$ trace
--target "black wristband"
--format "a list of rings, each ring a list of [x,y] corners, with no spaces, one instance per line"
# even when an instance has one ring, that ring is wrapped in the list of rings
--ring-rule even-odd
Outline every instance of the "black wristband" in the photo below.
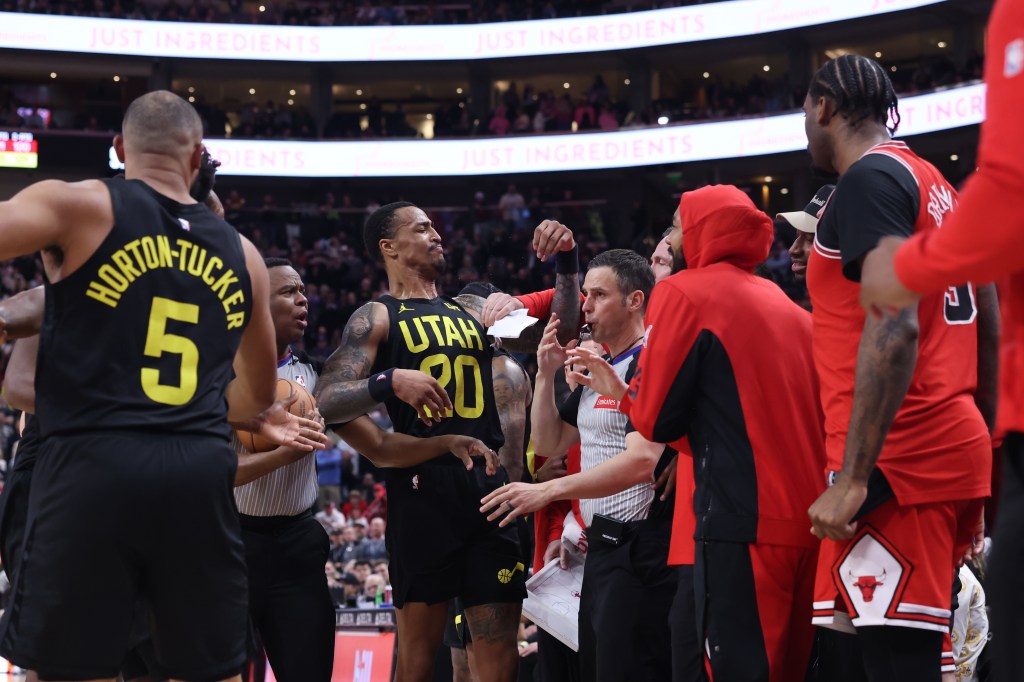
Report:
[[[372,375],[368,379],[368,392],[373,399],[379,402],[383,402],[394,395],[393,382],[393,374],[396,368],[391,368],[382,372]]]
[[[557,253],[555,257],[556,267],[556,273],[564,275],[573,274],[579,274],[578,244],[574,246],[570,251]]]

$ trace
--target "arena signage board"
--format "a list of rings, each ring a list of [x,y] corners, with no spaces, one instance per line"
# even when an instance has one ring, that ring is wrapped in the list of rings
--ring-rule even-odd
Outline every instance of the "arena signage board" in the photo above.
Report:
[[[940,0],[738,0],[667,9],[587,17],[462,25],[338,27],[305,27],[146,21],[20,13],[0,13],[0,48],[100,54],[236,60],[331,62],[465,60],[621,50],[752,35],[874,16],[944,2]]]
[[[672,125],[614,132],[428,140],[320,141],[284,141],[213,139],[205,141],[213,156],[222,162],[219,175],[305,177],[379,177],[456,176],[607,169],[636,166],[670,164],[791,152],[807,148],[803,114],[796,113],[720,122]],[[900,101],[901,121],[898,134],[902,137],[978,124],[985,118],[985,85],[975,84],[907,98]],[[110,168],[121,168],[110,146]]]

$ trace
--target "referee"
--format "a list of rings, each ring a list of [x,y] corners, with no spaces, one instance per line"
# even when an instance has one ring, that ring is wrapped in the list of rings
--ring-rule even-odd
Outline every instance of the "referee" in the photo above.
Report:
[[[672,506],[654,498],[653,477],[608,497],[580,500],[589,546],[584,572],[579,618],[579,648],[582,679],[608,682],[628,679],[655,681],[671,679],[671,652],[668,617],[677,586],[676,572],[667,565]],[[557,324],[549,324],[538,352],[538,371],[531,417],[536,454],[550,456],[564,452],[578,440],[581,444],[581,469],[586,471],[626,450],[626,436],[632,429],[626,416],[618,410],[618,402],[580,385],[559,411],[554,406],[553,376],[564,364],[565,352],[555,338]],[[643,344],[645,308],[655,279],[648,261],[632,251],[617,249],[602,253],[591,261],[584,285],[585,302],[582,309],[594,339],[608,350],[613,368],[628,382]],[[666,449],[658,468],[663,468],[675,453]]]
[[[275,675],[280,682],[329,682],[332,674],[335,634],[335,616],[324,570],[329,554],[329,539],[320,523],[310,513],[318,494],[315,452],[282,447],[263,453],[249,453],[233,438],[239,461],[235,491],[249,575],[250,614]],[[268,258],[264,261],[269,274],[271,314],[276,332],[279,378],[296,381],[312,393],[317,380],[317,371],[306,358],[293,352],[289,345],[301,339],[307,324],[308,304],[300,276],[286,259]]]

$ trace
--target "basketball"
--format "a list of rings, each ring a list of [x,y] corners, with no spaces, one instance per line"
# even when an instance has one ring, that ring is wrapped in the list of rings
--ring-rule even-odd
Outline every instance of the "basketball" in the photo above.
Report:
[[[315,408],[315,400],[305,387],[291,380],[278,378],[276,386],[276,400],[287,399],[298,393],[298,398],[288,410],[296,416],[304,416]],[[264,452],[272,450],[278,446],[260,435],[249,431],[236,430],[235,433],[242,444],[249,452]]]

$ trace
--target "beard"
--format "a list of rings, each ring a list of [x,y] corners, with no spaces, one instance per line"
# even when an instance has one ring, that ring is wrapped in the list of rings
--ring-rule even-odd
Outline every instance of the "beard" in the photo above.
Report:
[[[687,269],[687,265],[685,260],[685,256],[680,252],[681,250],[672,249],[671,253],[672,255],[672,275]]]
[[[438,276],[442,275],[446,272],[447,266],[445,258],[443,254],[439,255],[431,261],[431,264],[434,268]]]

